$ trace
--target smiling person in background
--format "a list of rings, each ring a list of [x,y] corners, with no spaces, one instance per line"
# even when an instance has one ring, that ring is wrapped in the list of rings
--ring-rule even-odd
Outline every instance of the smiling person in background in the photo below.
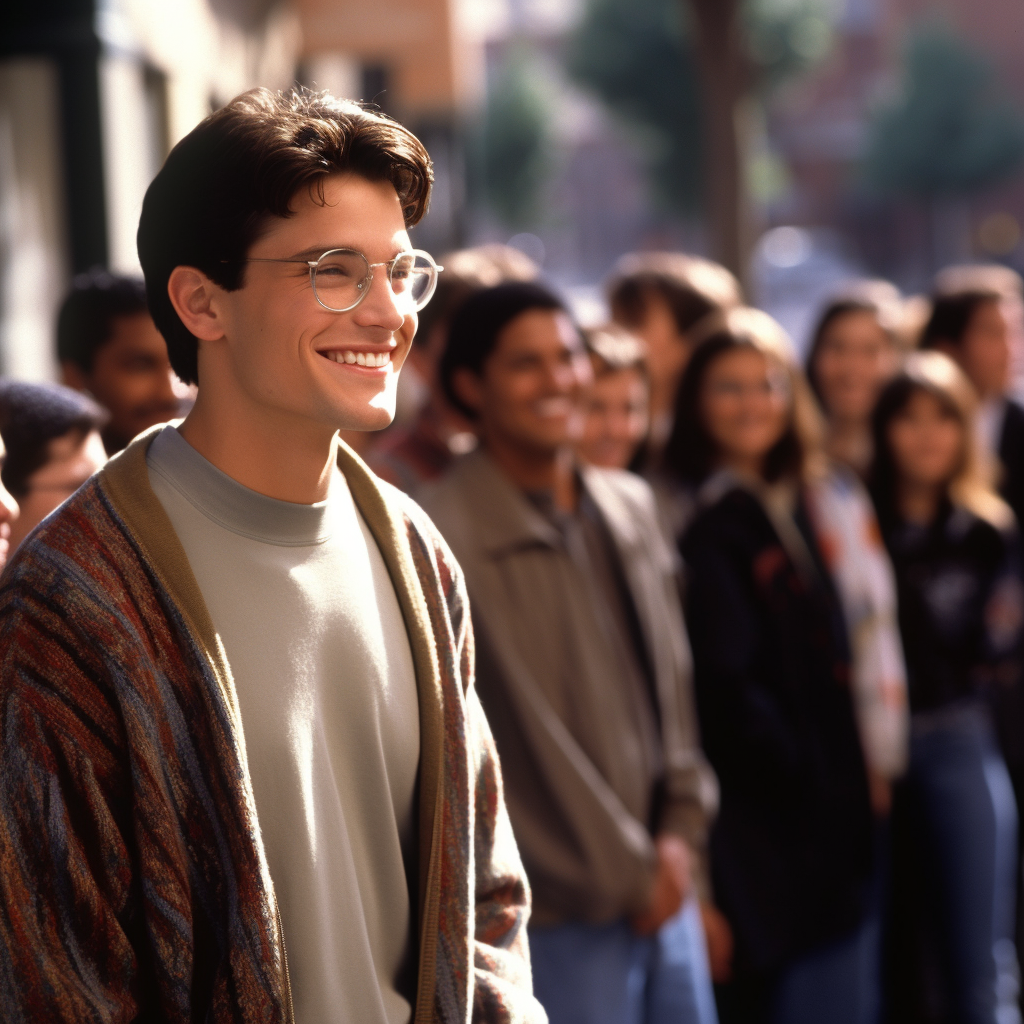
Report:
[[[535,991],[552,1024],[712,1024],[716,1021],[698,902],[706,895],[703,845],[714,802],[714,782],[696,742],[688,648],[670,552],[660,537],[650,488],[632,473],[576,465],[572,446],[579,441],[580,403],[590,382],[590,364],[579,333],[559,299],[537,284],[514,283],[479,292],[456,315],[441,364],[441,381],[451,402],[476,425],[482,445],[454,464],[421,498],[465,569],[477,641],[478,688],[497,741],[513,824],[535,895],[531,932]]]
[[[629,469],[649,429],[649,405],[650,385],[646,367],[645,348],[641,341],[615,324],[582,331],[593,374],[593,381],[585,397],[582,432],[576,448],[581,460],[591,465],[614,469]]]
[[[123,449],[136,435],[150,427],[184,414],[183,404],[192,394],[177,378],[168,359],[167,347],[149,312],[143,281],[136,278],[95,269],[74,279],[71,290],[60,310],[57,331],[57,350],[64,385],[90,394],[110,415],[102,434],[108,455]]]
[[[2,481],[2,475],[0,475],[0,571],[5,567],[9,554],[13,547],[11,543],[12,524],[16,522],[19,512],[17,503],[7,490]],[[0,435],[0,470],[6,462],[6,450],[3,442],[2,435]]]
[[[865,282],[862,288],[836,298],[827,305],[820,315],[806,361],[807,377],[825,413],[827,427],[826,446],[831,458],[864,477],[871,462],[871,414],[880,391],[898,369],[899,356],[891,328],[899,297],[894,288],[881,282]]]
[[[99,432],[109,419],[104,410],[86,396],[61,385],[12,381],[0,381],[0,433],[6,445],[7,455],[0,477],[5,487],[18,502],[21,513],[12,528],[10,540],[12,549],[17,547],[33,528],[70,496],[108,461]]]

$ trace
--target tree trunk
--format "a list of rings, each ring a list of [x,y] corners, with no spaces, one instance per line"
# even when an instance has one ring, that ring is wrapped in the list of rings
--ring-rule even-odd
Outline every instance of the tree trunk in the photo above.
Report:
[[[742,36],[740,0],[685,0],[694,16],[703,108],[705,185],[705,207],[713,255],[737,276],[746,289],[752,240],[751,214],[744,177],[745,166],[742,138],[742,101],[748,89],[750,77]]]

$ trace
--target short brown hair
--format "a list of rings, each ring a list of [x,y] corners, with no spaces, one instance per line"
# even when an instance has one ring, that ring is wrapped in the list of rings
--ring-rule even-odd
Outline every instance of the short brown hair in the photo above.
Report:
[[[431,161],[424,147],[409,130],[384,115],[353,102],[299,88],[279,93],[259,88],[242,94],[208,117],[176,145],[146,193],[138,233],[138,246],[152,318],[167,341],[171,365],[182,381],[197,383],[198,342],[175,313],[167,292],[168,279],[176,265],[194,266],[228,291],[243,286],[244,259],[268,217],[289,217],[291,199],[305,186],[323,202],[323,181],[329,174],[351,172],[373,181],[388,181],[396,188],[407,226],[416,224],[427,210],[432,180]]]
[[[715,444],[702,419],[703,391],[709,369],[718,358],[737,349],[754,349],[784,372],[790,393],[790,415],[787,429],[765,458],[764,475],[768,483],[784,479],[803,481],[824,471],[826,464],[823,448],[823,429],[820,415],[809,386],[796,360],[791,341],[778,323],[760,310],[741,307],[720,313],[717,324],[697,347],[686,368],[677,395],[673,428],[663,454],[664,470],[687,485],[699,485],[715,470],[717,455]]]
[[[631,253],[620,259],[606,287],[610,309],[615,320],[627,327],[635,328],[643,321],[650,293],[660,295],[669,305],[679,334],[685,335],[710,314],[718,310],[731,308],[742,304],[742,295],[738,281],[726,268],[709,260],[680,253],[664,252]]]

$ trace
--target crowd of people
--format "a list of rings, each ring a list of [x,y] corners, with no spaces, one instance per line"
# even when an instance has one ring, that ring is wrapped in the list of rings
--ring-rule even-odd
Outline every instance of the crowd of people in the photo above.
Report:
[[[605,285],[609,323],[583,327],[526,255],[497,244],[446,254],[424,290],[409,297],[415,332],[371,309],[360,328],[407,345],[404,416],[335,416],[344,443],[315,489],[289,492],[265,467],[282,443],[238,395],[258,394],[267,408],[299,408],[285,364],[259,378],[266,340],[245,349],[254,320],[239,303],[212,304],[205,234],[172,224],[176,203],[227,151],[195,144],[154,185],[170,216],[144,212],[140,243],[149,288],[159,280],[174,306],[147,304],[143,282],[98,271],[77,279],[60,315],[57,347],[64,385],[0,381],[0,559],[12,563],[0,587],[4,686],[20,681],[19,711],[3,719],[9,759],[19,724],[40,734],[49,778],[70,776],[82,807],[32,778],[14,789],[77,837],[150,828],[94,778],[78,778],[57,724],[44,724],[43,664],[72,658],[99,697],[118,689],[83,636],[117,629],[94,607],[47,656],[37,654],[42,609],[62,587],[99,594],[98,573],[75,573],[74,526],[106,553],[113,521],[136,550],[117,614],[143,632],[154,589],[160,622],[136,646],[161,702],[204,650],[246,731],[239,763],[215,755],[216,779],[188,856],[190,929],[205,921],[186,974],[212,1002],[263,993],[257,967],[205,968],[245,932],[250,951],[274,932],[241,911],[222,911],[215,847],[243,847],[233,824],[206,825],[210,809],[236,784],[260,812],[263,839],[233,862],[273,877],[291,953],[291,988],[302,1024],[336,1000],[341,1020],[418,1021],[428,954],[436,1020],[460,1020],[451,1005],[482,1020],[540,1020],[533,1001],[516,1002],[527,935],[534,997],[552,1024],[1011,1024],[1019,1021],[1020,802],[1024,797],[1024,574],[1016,525],[1024,513],[1024,408],[1012,398],[1015,347],[1024,343],[1024,287],[1008,268],[961,266],[939,273],[925,309],[879,280],[849,283],[821,311],[804,361],[774,319],[747,304],[734,276],[707,259],[669,252],[624,255]],[[23,1020],[51,989],[70,1007],[148,1005],[138,982],[114,985],[115,957],[81,970],[81,943],[113,941],[92,889],[79,884],[87,860],[113,889],[119,854],[90,854],[40,874],[25,866],[34,820],[10,809],[0,808],[0,860],[45,893],[35,915],[82,913],[81,931],[62,924],[31,972],[10,951],[15,932],[35,941],[52,926],[5,925],[5,999],[24,984]],[[297,254],[302,224],[370,209],[393,230],[395,191],[407,225],[422,211],[407,139],[384,141],[378,117],[363,145],[401,147],[402,174],[335,144],[333,197],[287,218],[266,199],[237,200],[241,225],[266,203]],[[119,726],[91,706],[76,709],[112,758],[133,758],[133,729],[176,754],[145,753],[131,771],[181,773],[202,745],[175,716],[166,736],[134,707]],[[326,303],[345,268],[290,258],[250,233],[235,262],[306,263],[319,306],[342,315],[381,302],[373,270],[386,265],[396,309],[403,290],[390,263],[370,263],[349,307]],[[304,700],[327,718],[309,734],[309,771],[290,789],[275,733]],[[313,136],[342,115],[294,98],[250,101],[264,123]],[[122,882],[113,917],[128,949],[147,926]],[[328,625],[354,605],[367,650],[355,656]],[[201,805],[177,776],[158,792],[170,818]],[[325,681],[350,675],[383,688],[339,701]],[[240,103],[207,133],[250,130],[252,109]],[[166,936],[152,935],[157,979],[175,976]],[[422,689],[428,660],[441,694],[436,729]],[[346,532],[365,538],[357,559],[329,539]],[[169,255],[146,257],[146,219]],[[372,115],[340,107],[354,136]],[[158,875],[169,907],[181,891]],[[503,846],[508,823],[523,865]],[[74,961],[74,986],[52,979]],[[279,685],[305,679],[305,698]],[[409,571],[430,583],[403,590]]]

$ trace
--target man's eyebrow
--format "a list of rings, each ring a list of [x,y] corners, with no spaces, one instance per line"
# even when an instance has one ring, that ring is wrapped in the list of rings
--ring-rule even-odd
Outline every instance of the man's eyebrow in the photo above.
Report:
[[[353,245],[323,244],[322,245],[310,246],[288,258],[291,259],[305,259],[309,258],[314,261],[327,252],[341,249],[359,253],[365,255],[361,249]],[[393,250],[390,259],[407,250],[404,246],[396,245]]]

